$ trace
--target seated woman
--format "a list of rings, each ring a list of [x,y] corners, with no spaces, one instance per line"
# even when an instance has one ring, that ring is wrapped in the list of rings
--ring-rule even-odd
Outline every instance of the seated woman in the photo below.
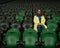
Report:
[[[42,32],[43,28],[47,28],[46,24],[45,26],[45,20],[46,22],[44,15],[43,15],[41,10],[39,8],[34,16],[33,23],[34,21],[34,29],[37,33],[38,31],[38,35],[39,34]]]

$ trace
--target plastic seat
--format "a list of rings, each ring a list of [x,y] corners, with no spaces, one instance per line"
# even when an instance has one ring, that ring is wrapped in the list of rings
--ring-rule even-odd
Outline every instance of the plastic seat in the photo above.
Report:
[[[32,28],[33,25],[31,20],[24,20],[23,25],[24,29],[31,28]]]
[[[13,28],[18,28],[19,29],[21,27],[19,23],[12,23],[11,26]]]
[[[57,24],[58,21],[59,20],[54,17],[53,19],[47,21],[47,24],[52,24],[50,23]],[[58,17],[57,16],[57,18],[58,18]]]
[[[0,26],[1,30],[2,30],[6,31],[9,27],[8,23],[1,23]]]
[[[54,28],[54,31],[57,27],[57,22],[53,20],[48,20],[47,23],[48,28],[53,31]]]
[[[54,14],[52,15],[53,19],[54,20],[59,20],[60,16],[58,14]]]
[[[32,24],[31,24],[25,23],[27,24],[23,24],[23,26],[25,30],[29,28],[32,28]]]
[[[48,14],[52,11],[50,9],[46,9],[45,14]]]
[[[26,15],[31,15],[28,17],[32,17],[32,10],[31,9],[28,11],[26,11]]]
[[[4,43],[6,48],[16,48],[17,44],[19,44],[18,41],[19,43],[20,35],[20,31],[19,30],[15,28],[11,28],[10,31],[9,29],[5,35],[4,39]]]
[[[49,30],[53,31],[54,29],[54,32],[57,27],[57,24],[56,24],[51,23],[47,25]]]
[[[57,16],[55,16],[54,15],[53,20],[57,21],[60,20],[60,18],[57,14]]]
[[[32,17],[26,16],[24,20],[32,20]]]
[[[9,15],[7,16],[6,17],[6,22],[11,23],[16,22],[13,20],[15,20],[13,16]],[[9,20],[10,20],[10,21],[9,22]]]
[[[57,40],[55,32],[50,31],[48,30],[44,30],[41,34],[41,38],[42,44],[44,47],[45,48],[55,48],[56,46]]]
[[[25,46],[24,48],[34,48],[35,46],[35,44],[37,40],[37,32],[32,29],[33,28],[29,28],[26,30],[25,31],[23,35],[23,39]]]
[[[48,19],[47,24],[56,23],[56,20],[49,20]]]
[[[16,20],[17,22],[22,21],[25,15],[25,11],[21,10],[17,16],[16,15]]]

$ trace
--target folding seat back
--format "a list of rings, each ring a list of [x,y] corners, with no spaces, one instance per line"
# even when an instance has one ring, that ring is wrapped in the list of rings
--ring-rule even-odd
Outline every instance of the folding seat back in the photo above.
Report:
[[[48,20],[47,22],[47,26],[49,30],[54,31],[55,31],[55,30],[57,27],[57,22],[52,20]]]
[[[25,11],[21,10],[19,13],[20,16],[23,17],[25,16]]]
[[[16,48],[17,45],[20,38],[20,31],[19,30],[15,28],[10,28],[12,29],[8,30],[6,34],[5,33],[4,41],[6,48]]]
[[[17,16],[16,15],[16,20],[17,22],[22,21],[25,15],[25,11],[21,10]]]
[[[46,9],[45,14],[48,14],[52,11],[50,9]]]
[[[49,30],[54,32],[56,30],[57,26],[56,22],[55,24],[53,23],[51,23],[47,25]]]
[[[37,40],[37,32],[35,31],[31,28],[30,28],[26,30],[25,31],[23,35],[23,40],[25,44],[25,48],[34,48],[35,44],[35,43]]]
[[[52,23],[56,23],[56,20],[48,20],[47,23],[48,24]]]
[[[24,20],[23,25],[24,29],[31,28],[32,28],[33,24],[32,26],[32,21],[28,20]]]
[[[57,15],[53,17],[53,19],[56,23],[59,19],[60,21],[60,16]]]
[[[57,39],[56,36],[55,32],[50,31],[48,30],[44,30],[41,34],[42,46],[43,44],[44,48],[55,48],[56,46]]]

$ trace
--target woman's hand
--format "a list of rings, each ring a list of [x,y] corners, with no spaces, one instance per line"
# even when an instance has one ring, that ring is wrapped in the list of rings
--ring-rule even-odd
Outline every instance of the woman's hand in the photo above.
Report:
[[[41,25],[41,23],[38,23],[38,25]]]
[[[40,23],[37,24],[40,25]]]

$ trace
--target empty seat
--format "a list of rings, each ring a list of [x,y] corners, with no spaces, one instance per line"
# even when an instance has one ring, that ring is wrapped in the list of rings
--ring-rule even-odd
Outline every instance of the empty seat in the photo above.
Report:
[[[42,44],[44,48],[55,48],[56,46],[57,40],[55,32],[50,31],[48,30],[44,30],[41,34],[41,38]]]
[[[2,30],[6,31],[9,27],[9,24],[7,23],[1,23],[0,26],[1,30]]]
[[[8,30],[6,34],[5,33],[4,41],[3,41],[5,45],[6,48],[16,48],[17,45],[19,41],[20,37],[20,31],[19,30],[15,28],[10,28],[12,29]]]
[[[30,23],[31,24],[25,23],[27,24],[23,24],[24,29],[32,28],[32,24]]]
[[[23,19],[26,20],[30,20],[31,22],[32,18],[32,17],[27,16]]]
[[[15,21],[13,20],[15,20],[13,16],[6,16],[6,22],[10,23],[14,23]]]
[[[37,32],[32,29],[33,28],[29,28],[26,30],[25,31],[23,34],[23,39],[25,47],[23,48],[34,48],[35,46],[35,44],[37,40]]]
[[[58,21],[60,18],[60,16],[54,16],[53,19],[53,21]]]
[[[31,28],[32,28],[33,24],[32,25],[32,20],[24,20],[23,25],[24,29]]]
[[[16,20],[17,22],[22,21],[25,15],[25,11],[21,10],[17,16],[16,15]]]
[[[56,21],[58,21],[60,17],[58,16],[52,16],[52,19],[47,21],[47,22],[56,23],[58,22]]]
[[[47,24],[48,28],[51,28],[51,30],[54,29],[58,28],[57,27],[57,21],[49,20],[48,19]]]
[[[48,14],[52,11],[50,9],[46,9],[45,14]]]
[[[32,10],[32,9],[26,11],[26,16],[30,17],[32,17],[32,13],[33,15]],[[30,16],[28,16],[28,15],[29,15]]]
[[[18,28],[19,29],[21,27],[19,23],[12,23],[11,26],[13,28]]]
[[[49,20],[48,19],[47,24],[49,24],[54,23],[52,24],[56,23],[56,20]]]
[[[45,17],[47,20],[52,19],[52,16],[50,15],[45,15]]]
[[[56,24],[51,23],[47,25],[49,30],[54,31],[56,30],[57,26],[57,24]]]

